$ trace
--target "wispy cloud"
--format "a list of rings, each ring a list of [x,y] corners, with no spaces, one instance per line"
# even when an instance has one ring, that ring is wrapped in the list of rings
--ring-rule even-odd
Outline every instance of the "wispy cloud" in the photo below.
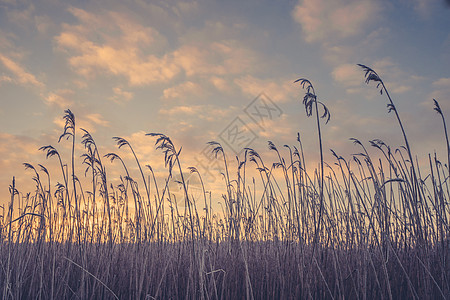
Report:
[[[172,115],[183,114],[190,115],[197,114],[199,111],[200,106],[177,106],[169,109],[161,109],[159,113],[165,115],[174,116]]]
[[[131,86],[142,86],[155,83],[166,83],[180,75],[190,78],[201,76],[233,76],[257,71],[263,63],[262,56],[239,40],[214,36],[204,40],[198,37],[212,34],[200,28],[186,33],[187,37],[179,36],[181,44],[169,47],[166,37],[153,27],[145,26],[136,22],[124,12],[107,11],[100,15],[91,13],[84,10],[72,7],[68,10],[77,18],[77,24],[64,24],[61,33],[54,38],[58,50],[67,54],[69,64],[75,72],[87,78],[92,78],[105,72],[111,75],[125,77]],[[182,11],[187,9],[195,10],[195,6],[190,6],[176,9]],[[222,24],[220,34],[226,36],[226,29]],[[225,86],[216,80],[214,84],[221,88]]]
[[[389,29],[381,22],[383,17],[381,13],[384,9],[384,2],[367,0],[337,0],[332,2],[321,0],[305,0],[299,2],[295,7],[292,13],[293,19],[301,25],[302,37],[306,42],[317,44],[320,48],[325,62],[331,65],[332,71],[330,75],[338,85],[344,88],[348,94],[361,93],[362,74],[357,71],[356,63],[369,64],[368,57],[373,61],[374,57],[378,57],[377,52],[384,44],[389,34]],[[402,91],[406,91],[405,85]]]
[[[105,71],[111,74],[127,78],[130,85],[144,85],[157,82],[164,82],[174,77],[178,72],[178,67],[172,63],[169,55],[156,55],[150,52],[165,44],[165,40],[155,29],[138,24],[125,15],[115,12],[109,12],[103,15],[95,15],[76,8],[71,8],[70,11],[78,20],[80,24],[74,25],[65,24],[62,31],[55,39],[58,49],[67,52],[69,56],[69,63],[76,72],[85,77],[89,78]]]
[[[296,5],[292,14],[295,21],[301,25],[305,40],[308,42],[321,42],[354,36],[363,32],[363,29],[375,19],[381,9],[379,3],[375,1],[365,0],[360,1],[356,0],[347,1],[339,0],[334,1],[314,0],[305,0]]]
[[[206,42],[193,45],[191,44],[184,45],[173,53],[174,62],[181,67],[187,76],[200,75],[228,75],[239,74],[256,71],[258,67],[258,63],[260,59],[260,55],[236,40],[223,40],[221,41],[208,43]]]
[[[11,182],[14,175],[16,179],[16,185],[19,190],[25,192],[29,192],[33,190],[34,186],[28,172],[26,172],[22,166],[24,162],[34,163],[41,154],[38,148],[43,145],[39,145],[43,141],[36,138],[11,134],[3,132],[0,132],[0,140],[2,141],[0,144],[0,168],[3,172],[0,172],[0,181],[2,184],[3,188],[0,192],[2,199],[5,199],[5,192],[7,192],[7,187]]]
[[[47,96],[44,97],[44,101],[47,105],[59,107],[61,109],[67,109],[67,108],[72,106],[74,101],[70,100],[70,98],[74,93],[72,90],[68,89],[62,89],[54,92],[50,92]]]
[[[390,92],[394,94],[403,94],[411,90],[414,85],[424,79],[422,77],[403,71],[397,63],[393,62],[391,58],[384,58],[370,62],[370,66],[379,74],[387,85]],[[371,93],[364,85],[364,74],[360,67],[355,64],[338,64],[333,70],[331,74],[334,80],[345,89],[347,93],[352,94],[358,93],[363,94],[371,98],[374,94],[375,89],[373,89]]]
[[[195,83],[191,81],[187,81],[178,85],[168,88],[163,91],[163,97],[166,99],[177,99],[186,98],[194,96],[199,96],[202,92],[202,87],[197,83]]]
[[[414,74],[412,74],[403,70],[398,63],[394,62],[391,58],[387,57],[382,59],[377,60],[372,63],[372,66],[382,78],[385,82],[389,83],[388,87],[392,93],[401,94],[411,90],[413,85],[419,82],[422,78]]]
[[[333,79],[337,82],[341,84],[345,87],[348,88],[348,92],[357,87],[360,87],[362,82],[363,82],[363,78],[361,70],[356,64],[343,64],[336,67],[332,72]]]
[[[78,113],[80,114],[76,114],[76,125],[77,129],[82,128],[86,130],[91,133],[95,133],[99,128],[100,127],[107,127],[111,126],[109,121],[104,119],[104,118],[101,114],[95,113],[88,114],[84,114]],[[65,124],[65,120],[60,117],[58,117],[53,120],[53,123],[59,127],[60,129],[64,128]]]
[[[13,81],[11,77],[3,75],[3,76],[0,77],[0,83],[3,82],[8,82],[8,83]]]
[[[429,99],[426,100],[424,104],[429,105],[431,99],[436,99],[439,103],[442,108],[444,113],[446,114],[450,114],[450,78],[448,77],[444,77],[437,80],[432,83],[433,89],[429,96]]]
[[[169,135],[177,145],[183,146],[183,163],[196,165],[194,158],[204,147],[207,140],[219,140],[220,133],[238,116],[260,136],[251,147],[267,152],[266,140],[270,139],[279,144],[294,144],[297,130],[302,134],[306,154],[316,160],[317,148],[313,120],[306,117],[301,101],[304,91],[292,81],[303,76],[312,79],[320,97],[332,112],[332,119],[323,129],[324,140],[328,146],[352,153],[355,149],[346,139],[351,136],[369,138],[392,136],[392,141],[398,141],[398,133],[390,115],[386,115],[386,100],[375,87],[364,84],[364,73],[355,64],[363,63],[373,67],[382,77],[401,112],[411,138],[419,136],[415,127],[427,111],[434,117],[431,98],[437,98],[446,114],[450,111],[450,79],[445,76],[445,67],[450,60],[450,37],[444,29],[448,22],[442,12],[437,10],[437,1],[415,0],[384,1],[372,0],[300,0],[276,3],[252,2],[252,12],[242,10],[249,3],[230,5],[222,1],[114,1],[101,4],[90,1],[68,3],[60,0],[36,3],[28,1],[0,1],[1,28],[0,33],[0,88],[9,101],[2,109],[2,128],[11,132],[52,132],[55,144],[64,127],[63,110],[69,108],[75,113],[77,128],[82,127],[95,134],[96,142],[105,146],[103,153],[116,150],[130,159],[130,165],[135,163],[125,148],[117,150],[110,137],[123,134],[135,147],[144,161],[162,166],[163,154],[154,150],[154,141],[138,130],[154,130]],[[245,109],[262,91],[283,110],[283,116],[263,123],[251,119]],[[8,168],[24,162],[12,152]],[[420,11],[431,11],[434,19],[421,20]],[[22,143],[22,139],[11,138],[4,143]],[[69,150],[70,143],[60,143],[63,150]],[[24,142],[25,147],[34,147],[32,143]],[[423,70],[425,79],[416,75]],[[426,100],[423,107],[416,104]],[[83,146],[78,143],[80,154]]]
[[[30,137],[14,135],[2,132],[0,132],[0,139],[2,142],[0,145],[0,156],[4,159],[8,160],[12,159],[7,157],[11,155],[16,154],[20,157],[22,155],[33,155],[38,153],[38,145],[37,141]]]
[[[9,7],[5,10],[6,14],[5,14],[9,21],[13,23],[17,26],[19,26],[25,28],[33,24],[35,10],[35,6],[31,3],[27,4],[23,2],[19,9],[19,5],[16,3],[10,3]]]
[[[109,97],[109,99],[117,103],[125,103],[131,101],[134,96],[134,93],[127,91],[124,90],[120,87],[114,87],[113,90],[113,96]]]
[[[437,9],[442,9],[442,6],[446,6],[449,2],[445,0],[441,1],[431,0],[411,0],[409,1],[404,1],[407,5],[412,6],[414,10],[420,18],[424,19],[428,19],[432,17],[433,16],[433,12]]]
[[[228,82],[228,81],[223,78],[216,76],[212,76],[209,80],[213,85],[215,88],[221,92],[226,92],[230,90],[230,86]]]
[[[1,53],[0,54],[0,61],[3,65],[9,72],[12,75],[11,81],[17,84],[28,86],[31,85],[37,87],[44,87],[44,84],[37,79],[33,74],[29,72],[22,66],[17,62]]]
[[[432,83],[434,84],[432,85],[439,87],[443,87],[450,88],[450,78],[441,78],[436,81]]]
[[[138,131],[128,135],[121,137],[128,141],[133,148],[142,165],[144,166],[148,164],[153,168],[157,170],[160,170],[164,168],[164,158],[163,154],[155,149],[154,142],[150,137],[145,134],[149,132],[142,131]],[[130,162],[127,165],[135,166],[135,163],[133,155],[127,147],[120,148],[114,151]],[[139,176],[137,172],[135,176]]]
[[[92,113],[94,114],[87,114],[85,117],[85,119],[91,122],[92,124],[100,126],[107,127],[109,126],[110,122],[104,119],[103,116],[97,113]]]
[[[221,119],[227,117],[237,109],[234,107],[223,108],[213,105],[192,105],[188,106],[184,105],[181,105],[168,108],[162,108],[159,112],[160,115],[164,116],[164,118],[171,118],[179,120],[180,116],[184,117],[188,116],[192,116],[197,119],[201,119],[210,122],[214,122],[219,118]]]
[[[240,77],[234,80],[234,83],[239,86],[243,93],[249,96],[254,97],[258,95],[263,92],[273,101],[278,102],[285,102],[292,101],[298,94],[298,87],[293,83],[296,78],[293,76],[288,79],[276,79],[278,80],[270,79],[263,79],[255,77],[251,75]]]

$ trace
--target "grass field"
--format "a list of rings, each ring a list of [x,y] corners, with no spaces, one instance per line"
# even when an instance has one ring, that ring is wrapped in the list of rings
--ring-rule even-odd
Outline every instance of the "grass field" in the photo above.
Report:
[[[449,178],[450,147],[447,157],[441,159],[432,154],[419,162],[411,151],[404,125],[383,81],[374,70],[362,65],[367,83],[375,84],[387,101],[389,112],[397,119],[402,147],[393,149],[380,140],[373,140],[367,145],[353,138],[359,153],[347,160],[335,153],[335,161],[325,162],[323,158],[321,127],[330,118],[330,111],[317,98],[312,84],[306,79],[297,80],[298,86],[306,91],[303,103],[312,123],[317,127],[320,161],[316,170],[307,170],[300,138],[291,145],[279,146],[269,142],[269,149],[277,154],[279,160],[267,162],[253,149],[246,149],[233,169],[220,143],[210,142],[213,153],[223,166],[222,209],[213,204],[211,194],[205,191],[201,175],[195,167],[187,168],[182,163],[183,157],[170,138],[162,134],[148,133],[149,137],[164,154],[168,176],[162,180],[155,176],[152,169],[141,165],[130,143],[119,137],[114,138],[118,146],[132,152],[141,177],[132,178],[123,159],[115,153],[100,153],[91,135],[77,128],[74,115],[68,109],[64,116],[66,126],[59,140],[72,145],[72,156],[64,159],[52,145],[41,148],[48,158],[59,162],[62,182],[53,182],[49,171],[42,165],[24,164],[30,171],[36,184],[35,190],[26,194],[20,193],[12,179],[9,204],[0,211],[0,292],[3,299],[99,299],[103,298],[136,299],[305,299],[450,299],[450,200]],[[192,199],[187,176],[198,176],[202,192],[200,199]],[[122,172],[114,185],[105,172],[110,159]],[[435,109],[443,123],[442,140],[449,147],[445,118],[436,100]],[[174,199],[169,182],[176,177],[183,199]],[[74,153],[78,135],[86,149],[84,153]],[[86,168],[86,174],[75,174],[76,164],[82,162]],[[88,185],[77,179],[86,176],[91,179]],[[376,155],[369,155],[368,146],[374,147]]]

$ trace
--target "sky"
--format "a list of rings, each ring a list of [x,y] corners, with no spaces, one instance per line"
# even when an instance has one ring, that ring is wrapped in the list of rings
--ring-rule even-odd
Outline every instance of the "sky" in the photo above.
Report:
[[[267,144],[271,140],[285,156],[288,150],[283,145],[298,145],[296,133],[300,133],[307,160],[314,168],[319,160],[316,121],[307,117],[302,100],[305,90],[294,80],[305,77],[312,82],[319,100],[327,106],[331,114],[330,122],[321,122],[326,161],[333,162],[329,148],[347,158],[360,151],[348,138],[358,138],[369,147],[369,140],[380,138],[395,148],[404,144],[394,115],[387,112],[387,100],[375,87],[364,83],[364,73],[356,64],[364,64],[373,68],[385,82],[402,119],[414,153],[427,166],[428,152],[446,158],[442,121],[433,109],[433,98],[439,101],[445,117],[450,120],[450,3],[443,0],[376,0],[178,1],[116,1],[0,0],[0,203],[8,202],[8,187],[15,175],[17,188],[24,193],[33,191],[33,173],[24,169],[22,163],[42,164],[51,170],[52,181],[62,181],[55,159],[47,159],[39,147],[53,144],[68,164],[70,157],[70,141],[58,140],[64,128],[64,110],[69,109],[75,114],[77,131],[76,163],[79,177],[83,177],[81,128],[89,130],[102,153],[115,152],[124,157],[133,172],[138,172],[127,148],[118,149],[112,137],[119,136],[127,139],[134,148],[142,165],[150,164],[160,179],[167,174],[162,153],[154,147],[155,139],[144,134],[152,132],[163,133],[171,138],[178,149],[182,146],[181,159],[184,168],[195,165],[211,190],[222,182],[206,143],[214,140],[222,144],[231,162],[245,146],[255,149],[269,164],[277,160]],[[105,161],[108,173],[113,179],[123,174],[119,166]]]

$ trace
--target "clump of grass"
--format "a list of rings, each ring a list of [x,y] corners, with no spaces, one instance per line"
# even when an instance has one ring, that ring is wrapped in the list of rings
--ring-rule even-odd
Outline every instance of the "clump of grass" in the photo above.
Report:
[[[222,175],[224,186],[222,211],[204,186],[201,174],[195,167],[183,168],[181,151],[167,135],[151,133],[147,135],[156,139],[155,147],[163,152],[167,177],[155,176],[152,167],[142,168],[139,158],[129,141],[119,137],[114,138],[119,149],[129,148],[136,163],[130,166],[116,153],[101,155],[92,135],[84,129],[80,140],[86,149],[78,161],[75,152],[76,134],[75,117],[70,110],[65,111],[66,126],[59,140],[66,138],[71,141],[70,169],[56,148],[50,145],[41,148],[48,158],[57,158],[62,173],[51,175],[44,165],[23,164],[32,174],[36,189],[26,194],[19,193],[13,177],[9,202],[0,215],[0,292],[3,298],[128,298],[132,299],[149,298],[235,299],[286,298],[384,298],[443,299],[450,298],[449,215],[449,175],[450,152],[444,115],[437,101],[434,108],[442,118],[448,148],[447,167],[434,155],[428,157],[429,171],[425,172],[413,158],[412,151],[397,110],[380,76],[371,68],[361,65],[365,72],[367,83],[375,82],[382,93],[388,95],[388,110],[395,112],[406,146],[395,149],[378,139],[369,142],[374,154],[359,139],[351,139],[361,152],[347,159],[332,151],[336,161],[324,162],[320,118],[329,119],[329,112],[324,105],[324,114],[319,114],[320,103],[310,81],[306,79],[297,80],[306,91],[303,99],[307,116],[315,115],[321,161],[318,169],[307,172],[300,134],[295,144],[281,147],[269,141],[269,149],[277,153],[277,161],[268,163],[255,149],[246,148],[233,169],[222,146],[216,142],[210,142],[213,153],[225,166]],[[201,184],[201,198],[193,198],[187,177],[195,174]],[[104,158],[120,164],[121,175],[113,181],[106,170],[116,166],[103,163]],[[83,185],[75,173],[77,162],[87,167],[84,176],[91,182]],[[175,182],[183,193],[176,195],[170,182]]]

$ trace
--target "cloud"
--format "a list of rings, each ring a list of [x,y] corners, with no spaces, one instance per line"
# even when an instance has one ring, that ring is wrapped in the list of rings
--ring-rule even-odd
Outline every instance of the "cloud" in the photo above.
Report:
[[[11,184],[13,176],[15,176],[17,189],[22,192],[30,192],[34,190],[34,185],[30,171],[26,171],[23,167],[23,162],[34,163],[38,157],[46,159],[38,149],[42,144],[42,139],[38,138],[29,137],[0,132],[0,140],[2,141],[0,144],[0,168],[3,172],[0,172],[0,186],[2,187],[0,190],[0,204],[3,206],[8,198],[9,200],[7,187]],[[48,166],[47,162],[44,163]]]
[[[161,109],[159,112],[160,114],[172,116],[178,114],[183,114],[192,115],[198,113],[199,107],[201,106],[177,106],[169,109]]]
[[[172,78],[179,72],[178,68],[172,61],[169,55],[165,54],[160,56],[154,54],[161,46],[166,44],[165,38],[160,35],[155,29],[138,24],[126,15],[115,12],[111,12],[101,15],[95,15],[75,7],[68,10],[77,18],[80,24],[76,25],[65,24],[61,33],[55,38],[57,49],[69,54],[69,63],[79,75],[89,78],[105,71],[113,75],[126,77],[130,85],[139,86],[159,82],[164,82]]]
[[[163,97],[166,99],[176,99],[200,95],[202,92],[202,87],[198,84],[191,81],[187,81],[185,82],[180,84],[176,86],[168,88],[163,91]]]
[[[136,23],[126,12],[107,11],[99,14],[94,14],[78,8],[70,8],[69,12],[73,14],[78,21],[74,24],[63,24],[61,33],[55,37],[56,49],[66,54],[68,63],[75,72],[87,79],[91,79],[97,76],[109,75],[126,78],[129,86],[144,86],[157,83],[167,83],[183,76],[188,83],[175,89],[166,89],[165,98],[177,97],[177,90],[185,88],[193,92],[194,86],[197,79],[214,78],[210,82],[218,89],[222,91],[227,90],[226,77],[251,73],[260,70],[264,65],[261,55],[242,42],[233,38],[225,25],[213,23],[214,29],[204,29],[186,30],[178,35],[179,44],[171,48],[166,38],[162,35],[155,28]],[[197,9],[195,4],[176,6],[177,11],[193,11]],[[217,26],[221,28],[218,34],[211,34],[211,30],[215,31]],[[234,33],[237,29],[233,27],[230,31]]]
[[[145,136],[147,132],[139,131],[127,136],[122,137],[127,140],[133,148],[142,166],[144,166],[150,162],[151,166],[156,170],[160,170],[164,168],[164,154],[158,150],[154,149],[156,148],[154,144],[155,140],[148,136]],[[126,147],[124,147],[117,153],[124,158],[128,159],[130,165],[135,166],[136,162],[134,161],[134,157],[130,150]],[[157,159],[154,157],[158,157]]]
[[[20,3],[15,3],[13,2],[8,5],[3,6],[4,11],[4,15],[11,24],[15,27],[24,30],[28,33],[33,34],[37,33],[42,34],[46,34],[50,28],[54,25],[49,16],[45,15],[38,15],[39,5],[37,10],[36,7],[31,1],[20,1]]]
[[[415,11],[421,16],[423,17],[427,17],[431,14],[431,10],[430,5],[432,1],[428,0],[412,0],[414,1],[410,1],[413,3]]]
[[[298,93],[298,87],[292,82],[297,78],[293,77],[289,79],[280,80],[266,79],[259,78],[249,75],[241,77],[234,80],[235,84],[240,87],[241,91],[248,96],[255,97],[264,92],[272,101],[277,102],[285,102],[292,101]]]
[[[37,87],[42,87],[45,85],[38,80],[35,76],[27,71],[18,63],[9,58],[1,53],[0,54],[0,61],[6,69],[10,72],[13,77],[9,77],[14,83],[24,85],[31,85]]]
[[[230,87],[227,81],[223,78],[215,76],[214,76],[209,79],[210,81],[216,89],[222,92],[225,92],[230,90]]]
[[[8,199],[7,191],[8,191],[7,187],[11,184],[12,178],[24,172],[21,169],[22,163],[26,161],[32,156],[37,154],[37,144],[33,143],[30,138],[26,138],[9,134],[7,133],[0,132],[0,139],[3,141],[0,144],[0,167],[2,171],[0,174],[0,181],[2,188],[0,191],[0,199],[4,199]],[[4,200],[0,204],[5,204]]]
[[[383,3],[378,1],[364,0],[337,0],[332,2],[321,0],[305,0],[299,2],[294,9],[292,15],[295,21],[301,25],[303,36],[306,42],[319,44],[323,53],[323,59],[332,66],[333,70],[330,75],[339,86],[344,88],[348,94],[358,94],[363,92],[362,84],[364,80],[362,71],[358,71],[357,63],[369,64],[367,57],[378,57],[379,50],[391,33],[390,29],[381,25],[370,26],[382,18]],[[403,93],[411,89],[406,83],[398,86],[391,85],[391,91],[397,93]],[[378,59],[378,63],[390,61],[389,58]]]
[[[104,119],[102,115],[97,113],[87,114],[77,113],[75,121],[77,130],[81,127],[91,133],[95,133],[99,127],[110,127],[110,122]],[[59,117],[53,120],[53,123],[57,125],[61,130],[65,125],[65,121],[63,118]]]
[[[262,121],[257,124],[250,124],[253,130],[258,131],[258,135],[265,140],[290,141],[294,139],[296,135],[296,128],[292,126],[292,116],[287,117],[286,113],[279,118],[276,118],[271,120],[267,120]],[[263,128],[263,130],[260,129]]]
[[[403,71],[398,64],[393,62],[391,58],[384,58],[372,62],[369,66],[375,70],[386,84],[389,91],[394,94],[402,94],[411,90],[413,85],[424,79],[422,77]],[[367,87],[364,87],[364,73],[360,67],[355,64],[341,64],[334,68],[331,74],[334,80],[340,85],[345,88],[348,94],[362,93],[371,97],[377,93],[368,92]]]
[[[335,68],[332,72],[333,79],[337,82],[341,84],[345,87],[356,87],[361,86],[362,81],[363,83],[363,78],[361,70],[357,65],[353,64],[342,64]]]
[[[4,75],[0,77],[0,84],[1,82],[5,82],[9,83],[13,81],[11,77],[7,76],[4,76]]]
[[[393,62],[391,58],[387,57],[376,61],[372,64],[373,68],[380,76],[387,85],[390,91],[395,94],[401,94],[411,90],[413,85],[419,82],[423,78],[414,74],[408,73],[410,72],[403,71],[397,63]]]
[[[339,84],[346,89],[346,92],[350,94],[361,93],[366,93],[367,89],[364,85],[364,74],[359,66],[352,64],[341,64],[332,71],[332,78]],[[374,63],[375,69],[380,75],[383,73],[387,73],[395,75],[389,79],[389,85],[391,93],[401,94],[411,90],[411,83],[415,80],[412,76],[408,78],[405,73],[400,70],[396,64],[388,64],[389,60],[381,60]]]
[[[300,2],[295,7],[292,13],[293,19],[301,25],[305,40],[310,43],[315,42],[325,42],[331,39],[339,39],[351,37],[360,34],[366,26],[375,20],[381,9],[379,3],[369,0],[364,0],[360,1],[354,0],[349,1],[337,0],[332,2],[323,0],[305,0]]]
[[[34,155],[40,152],[38,150],[38,145],[34,139],[27,137],[23,136],[19,136],[6,133],[0,133],[0,139],[2,142],[0,145],[0,156],[3,160],[7,156],[15,153],[19,155]],[[8,158],[5,159],[8,160]]]
[[[430,93],[429,98],[423,103],[429,106],[431,102],[428,102],[432,99],[436,99],[439,103],[444,113],[446,114],[450,113],[450,78],[446,77],[437,80],[432,83],[433,88],[434,88],[432,92]]]
[[[447,2],[448,4],[448,1],[437,0],[409,0],[405,1],[405,0],[401,2],[403,2],[405,6],[409,8],[413,8],[415,12],[420,18],[424,19],[428,19],[432,17],[433,15],[433,11],[436,11],[436,9],[441,9],[444,4],[445,6],[445,3],[440,3],[443,2]]]
[[[134,95],[132,92],[124,91],[122,88],[118,87],[114,87],[113,90],[114,95],[108,98],[111,100],[117,103],[122,103],[131,101],[132,98],[133,100]]]
[[[391,30],[386,27],[379,27],[370,32],[366,32],[357,42],[352,43],[348,43],[344,41],[334,41],[332,42],[326,41],[323,46],[325,60],[335,66],[345,63],[352,62],[353,64],[360,63],[364,63],[364,61],[371,57],[376,57],[386,38],[391,35]]]
[[[56,106],[62,109],[66,109],[72,106],[73,105],[73,101],[68,99],[72,96],[74,92],[72,90],[68,89],[61,89],[54,92],[49,92],[48,96],[44,97],[44,101],[47,105],[52,106]]]
[[[5,51],[10,51],[15,48],[14,47],[12,41],[12,40],[16,40],[18,37],[12,33],[10,32],[6,32],[4,29],[3,31],[0,27],[0,50]]]
[[[35,16],[34,19],[35,27],[37,31],[41,34],[46,34],[53,25],[54,25],[50,17],[46,16]]]
[[[21,4],[20,9],[18,4],[13,4],[18,8],[9,8],[5,9],[6,11],[6,15],[9,21],[15,24],[15,26],[19,26],[23,28],[25,28],[33,24],[33,16],[35,12],[35,7],[31,2],[25,9]]]
[[[173,53],[174,62],[183,69],[187,76],[202,75],[229,75],[247,73],[256,70],[258,65],[259,57],[257,53],[246,47],[236,40],[224,40],[217,42],[213,42],[209,44],[203,43],[196,45],[185,44]]]
[[[178,2],[174,5],[172,7],[172,11],[179,17],[185,16],[187,14],[192,14],[198,11],[199,10],[199,6],[197,1],[193,1],[191,2]]]
[[[450,88],[450,78],[441,78],[437,80],[438,81],[433,82],[433,85],[437,87],[439,87]]]
[[[104,120],[103,116],[97,113],[93,113],[95,114],[89,114],[84,117],[84,118],[92,123],[92,124],[101,126],[106,127],[110,126],[109,125],[109,121]]]
[[[179,121],[180,117],[192,116],[198,119],[205,120],[209,122],[217,121],[218,118],[222,119],[230,115],[231,112],[235,110],[235,107],[222,108],[214,105],[193,105],[187,106],[181,105],[168,108],[164,108],[159,111],[160,116],[161,114],[165,118],[170,117],[175,119]]]
[[[127,77],[130,85],[140,86],[158,82],[164,82],[174,77],[178,72],[177,67],[171,63],[169,59],[166,55],[161,58],[151,55],[145,57],[141,57],[136,53],[136,49],[116,49],[110,46],[98,46],[92,43],[88,42],[83,44],[83,48],[79,49],[83,54],[79,56],[74,56],[69,59],[69,63],[79,74],[88,78],[102,71],[107,71],[114,75],[121,75]]]

